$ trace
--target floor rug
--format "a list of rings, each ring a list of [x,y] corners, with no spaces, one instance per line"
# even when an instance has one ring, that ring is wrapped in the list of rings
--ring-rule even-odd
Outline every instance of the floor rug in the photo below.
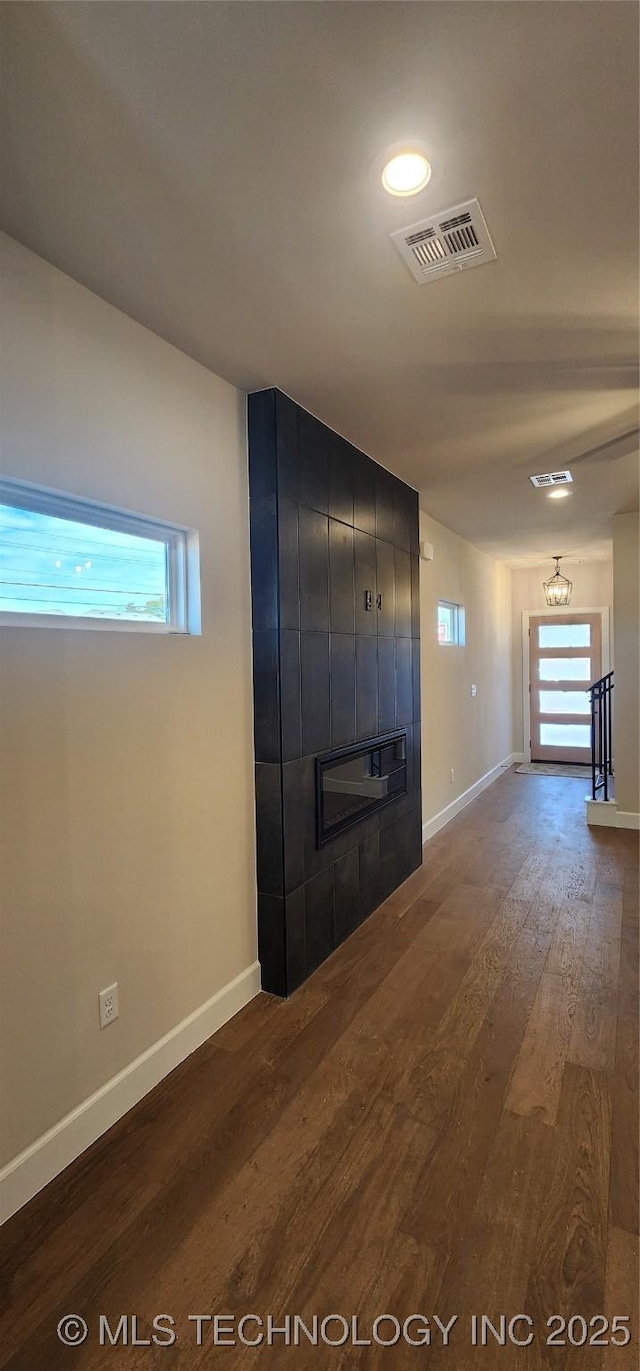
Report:
[[[515,768],[518,774],[539,775],[590,780],[591,776],[591,767],[587,765],[580,765],[545,763],[524,763]]]

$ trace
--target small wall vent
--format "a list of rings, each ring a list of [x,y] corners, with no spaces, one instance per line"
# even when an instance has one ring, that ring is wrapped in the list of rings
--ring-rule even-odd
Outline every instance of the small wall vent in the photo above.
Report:
[[[547,473],[528,477],[535,488],[548,487],[572,483],[572,474],[568,471],[559,471],[561,472]]]
[[[391,238],[418,284],[496,259],[497,255],[478,201],[474,199],[391,234]]]

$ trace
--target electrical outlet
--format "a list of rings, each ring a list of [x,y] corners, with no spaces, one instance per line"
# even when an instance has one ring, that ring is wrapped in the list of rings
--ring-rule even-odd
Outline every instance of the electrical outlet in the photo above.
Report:
[[[476,697],[477,693],[477,688],[476,684],[471,684],[470,689],[471,698],[472,697]]]
[[[452,767],[450,770],[450,781],[453,785],[454,782],[455,776],[455,769]]]
[[[119,1017],[119,1006],[118,983],[115,983],[99,992],[99,1008],[100,1028],[102,1029],[107,1027]]]

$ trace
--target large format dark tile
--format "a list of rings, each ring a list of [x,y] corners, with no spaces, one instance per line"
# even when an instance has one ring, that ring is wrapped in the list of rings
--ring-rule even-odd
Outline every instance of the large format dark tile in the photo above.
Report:
[[[251,586],[252,596],[252,621],[254,630],[276,629],[278,621],[277,523],[275,498],[250,501]]]
[[[415,798],[420,796],[421,792],[421,724],[418,720],[407,727],[407,785],[409,793]]]
[[[421,859],[420,773],[419,584],[417,495],[279,392],[271,390],[249,401],[254,649],[254,699],[260,952],[265,990],[287,995],[384,899]],[[408,792],[319,848],[316,821],[316,757],[330,748],[391,731],[406,727]]]
[[[322,631],[329,629],[329,571],[328,548],[328,517],[300,505],[298,515],[299,592],[300,596],[300,626],[302,630]]]
[[[375,469],[376,534],[377,538],[393,543],[395,530],[394,509],[394,492],[395,478],[384,468],[376,464]]]
[[[393,730],[396,722],[395,711],[395,640],[391,638],[378,638],[378,732],[383,733]]]
[[[411,528],[413,517],[414,499],[417,493],[397,478],[394,483],[394,542],[396,546],[409,552],[411,547]]]
[[[377,635],[378,629],[377,619],[378,615],[376,603],[376,542],[374,537],[356,529],[354,539],[355,561],[355,632],[365,635]]]
[[[413,717],[412,678],[412,640],[408,638],[396,638],[395,642],[396,656],[396,726],[399,727],[411,723]]]
[[[330,627],[332,632],[347,633],[354,633],[354,534],[352,528],[330,517],[329,522],[329,574],[330,596]]]
[[[335,933],[336,945],[345,939],[357,926],[360,920],[359,887],[359,858],[358,847],[354,848],[334,863]]]
[[[359,845],[359,880],[360,902],[360,919],[366,918],[381,902],[379,897],[380,875],[380,836],[377,832]]]
[[[355,738],[356,724],[355,640],[353,635],[331,633],[330,638],[330,702],[331,746],[336,747],[352,742]]]
[[[299,457],[298,424],[299,409],[289,397],[280,392],[276,392],[276,430],[278,493],[280,498],[287,498],[295,502],[299,499],[299,484],[300,464]]]
[[[411,577],[411,561],[409,553],[397,547],[394,551],[395,590],[395,634],[399,637],[410,637],[412,632]]]
[[[283,997],[287,994],[285,925],[284,898],[258,892],[258,948],[261,967],[261,979],[263,991]]]
[[[337,434],[328,431],[329,469],[329,516],[353,526],[354,505],[353,490],[353,472],[352,449],[349,443]]]
[[[354,499],[354,526],[364,532],[375,535],[376,525],[375,463],[364,454],[356,449],[352,449],[352,460]]]
[[[417,491],[411,490],[409,500],[411,513],[410,528],[410,541],[409,550],[412,555],[419,555],[419,495]]]
[[[402,868],[399,827],[402,821],[394,817],[390,823],[380,829],[380,863],[379,886],[379,903],[387,898],[400,882],[402,878],[398,873]]]
[[[376,538],[376,595],[377,611],[376,616],[378,636],[394,638],[395,631],[395,550],[392,545],[378,538]]]
[[[420,557],[412,555],[411,558],[411,636],[415,638],[420,636],[421,627],[420,624]]]
[[[300,625],[299,571],[298,552],[298,505],[287,499],[280,499],[278,507],[278,537],[280,616],[280,627],[288,629],[297,629]]]
[[[312,766],[309,759],[300,758],[284,765],[282,769],[284,851],[284,890],[287,895],[302,884],[306,878],[304,861],[306,830],[309,814],[315,812],[315,794],[311,784]]]
[[[329,430],[315,417],[300,409],[298,415],[298,446],[300,470],[299,499],[301,503],[323,513],[328,513],[328,440]]]
[[[356,738],[361,739],[375,736],[378,730],[378,640],[374,637],[365,637],[357,636],[356,641]]]
[[[302,753],[306,755],[330,749],[330,688],[329,665],[329,634],[301,633]]]
[[[250,494],[253,501],[275,496],[277,488],[276,467],[276,424],[275,393],[272,389],[251,394],[248,398],[248,409],[247,413],[248,429],[249,469]]]
[[[287,994],[291,994],[306,978],[305,909],[304,886],[300,887],[285,897],[286,959],[286,972]]]
[[[419,721],[421,716],[421,650],[419,637],[412,639],[412,721]]]
[[[329,867],[309,881],[305,888],[305,922],[306,968],[308,975],[327,958],[335,946],[334,913],[333,868]]]
[[[408,810],[398,822],[397,831],[398,842],[396,884],[397,886],[422,864],[423,857],[422,848],[422,824],[421,803],[419,799]]]
[[[302,715],[301,690],[300,634],[293,630],[282,630],[280,637],[280,720],[282,761],[287,762],[302,755]]]
[[[254,741],[256,762],[278,762],[280,758],[280,710],[277,635],[275,629],[253,631]]]
[[[256,763],[255,769],[256,791],[257,863],[257,882],[259,891],[275,895],[283,895],[283,854],[281,768],[279,764]]]

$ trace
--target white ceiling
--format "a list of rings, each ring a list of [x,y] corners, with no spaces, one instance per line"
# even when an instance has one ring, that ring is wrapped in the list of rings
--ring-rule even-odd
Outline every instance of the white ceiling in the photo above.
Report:
[[[560,551],[578,558],[606,553],[612,514],[638,505],[638,435],[608,444],[637,427],[638,263],[637,8],[623,0],[445,3],[101,3],[3,4],[3,229],[207,366],[243,388],[277,385],[422,491],[422,503],[435,517],[495,555],[517,563]],[[388,239],[394,229],[478,195],[499,256],[495,263],[418,287]],[[393,201],[377,188],[369,169],[382,150],[411,135],[427,141],[435,173],[425,193],[411,201]],[[553,502],[530,486],[527,475],[568,465],[576,478],[571,499]]]

